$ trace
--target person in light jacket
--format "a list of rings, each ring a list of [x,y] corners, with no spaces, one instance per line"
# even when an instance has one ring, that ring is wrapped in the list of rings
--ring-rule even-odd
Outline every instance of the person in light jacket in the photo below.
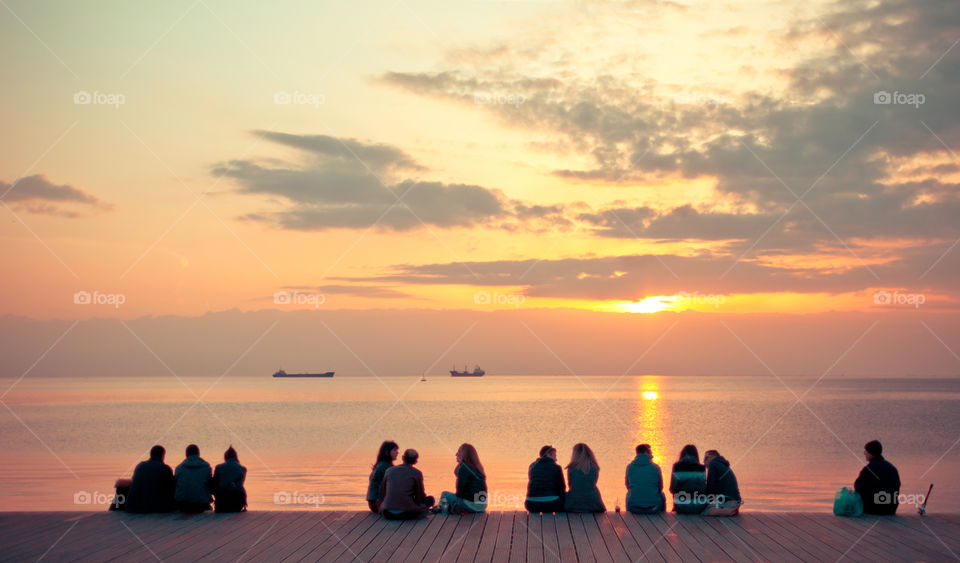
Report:
[[[192,444],[186,447],[186,459],[178,465],[175,471],[175,486],[174,499],[180,512],[197,513],[209,510],[212,499],[212,472],[210,464],[200,457],[198,445]]]
[[[663,479],[660,467],[652,461],[652,451],[649,444],[641,444],[636,447],[636,458],[627,466],[625,479],[627,488],[626,505],[628,511],[637,514],[654,514],[665,510],[665,496],[663,492]]]

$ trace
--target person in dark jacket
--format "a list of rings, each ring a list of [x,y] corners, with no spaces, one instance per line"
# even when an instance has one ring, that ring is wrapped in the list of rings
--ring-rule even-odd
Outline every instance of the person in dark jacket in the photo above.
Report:
[[[557,450],[551,446],[546,445],[541,448],[539,458],[530,465],[528,472],[529,477],[525,507],[530,513],[551,513],[564,511],[566,485],[562,469],[556,462]]]
[[[125,507],[126,511],[136,513],[169,512],[174,510],[174,477],[171,468],[164,463],[165,449],[159,445],[151,447],[149,460],[140,462],[135,469]]]
[[[901,483],[897,469],[882,456],[882,444],[876,439],[867,443],[864,448],[864,453],[867,464],[861,471],[855,482],[854,489],[862,497],[864,513],[878,515],[892,515],[896,513],[898,506],[898,500]]]
[[[244,484],[247,469],[239,463],[237,453],[230,445],[224,454],[224,463],[216,465],[213,475],[213,491],[215,498],[215,512],[240,512],[246,510],[247,500]]]
[[[375,513],[379,513],[379,504],[382,499],[380,492],[385,472],[392,466],[399,454],[399,449],[397,443],[393,441],[384,441],[380,446],[375,463],[372,469],[369,479],[369,483],[366,498],[370,510]]]
[[[381,497],[380,512],[385,518],[395,520],[408,520],[420,518],[426,514],[433,505],[435,500],[432,496],[426,496],[422,473],[414,467],[418,460],[418,452],[413,449],[407,449],[403,455],[401,465],[391,467],[386,470],[381,487]]]
[[[573,448],[570,463],[566,466],[569,485],[569,490],[566,495],[564,504],[566,512],[581,513],[594,513],[606,511],[597,483],[599,475],[599,466],[593,451],[585,443],[578,443]]]
[[[484,469],[480,461],[476,448],[467,442],[460,446],[456,454],[457,464],[454,471],[456,478],[455,493],[444,491],[441,495],[440,506],[443,514],[458,514],[484,512],[487,506],[487,489]]]
[[[652,461],[652,450],[649,444],[641,444],[636,447],[636,458],[627,466],[625,479],[627,488],[626,507],[629,512],[636,514],[654,514],[665,510],[666,500],[663,491],[663,483],[662,472],[659,466]]]
[[[669,489],[673,496],[673,511],[684,514],[700,514],[706,507],[706,467],[699,462],[699,454],[695,445],[687,444],[682,450],[678,461],[673,464]]]
[[[199,447],[191,443],[186,449],[186,459],[177,466],[174,476],[176,482],[175,486],[174,499],[179,510],[184,512],[193,513],[203,512],[211,508],[212,497],[211,492],[213,483],[211,467],[208,462],[199,457]]]
[[[715,450],[708,450],[704,457],[704,463],[707,468],[707,478],[706,491],[708,498],[707,516],[736,516],[742,503],[737,479],[728,461]]]

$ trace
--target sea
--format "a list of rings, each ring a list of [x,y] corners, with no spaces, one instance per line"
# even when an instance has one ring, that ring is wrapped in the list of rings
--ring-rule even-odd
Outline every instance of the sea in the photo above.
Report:
[[[167,448],[166,462],[175,468],[188,444],[198,444],[202,457],[213,465],[223,461],[223,451],[232,444],[248,471],[246,484],[250,510],[301,510],[364,509],[368,478],[379,444],[388,439],[418,451],[428,495],[454,490],[455,452],[461,443],[474,444],[486,469],[490,510],[522,509],[528,467],[544,444],[557,447],[560,464],[567,465],[573,445],[583,441],[595,451],[600,467],[599,488],[609,511],[625,502],[624,472],[638,443],[649,443],[668,485],[671,466],[685,444],[719,451],[729,462],[739,482],[745,511],[830,511],[837,489],[851,486],[864,464],[863,445],[874,438],[883,442],[885,457],[900,470],[902,511],[915,511],[932,483],[927,512],[960,512],[960,378],[828,376],[490,375],[478,378],[455,378],[443,374],[378,377],[338,375],[330,379],[276,379],[268,376],[184,377],[33,377],[0,379],[0,511],[105,510],[112,499],[115,479],[129,476],[155,443]]]

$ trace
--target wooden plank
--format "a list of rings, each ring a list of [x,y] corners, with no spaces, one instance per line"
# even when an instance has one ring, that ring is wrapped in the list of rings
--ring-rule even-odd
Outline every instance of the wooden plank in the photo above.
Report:
[[[568,513],[567,517],[570,523],[571,535],[576,550],[577,560],[581,562],[592,562],[596,561],[580,514],[572,513]]]
[[[384,519],[385,525],[373,540],[368,543],[358,555],[358,559],[365,562],[373,560],[377,553],[387,544],[392,541],[395,535],[402,530],[404,534],[407,533],[412,525],[405,528],[402,521],[392,521]],[[397,540],[398,543],[402,540]]]
[[[434,539],[424,557],[423,561],[439,561],[442,555],[446,550],[452,539],[453,534],[458,526],[460,521],[460,515],[437,515],[432,517],[441,520],[442,524]]]
[[[377,557],[382,561],[402,561],[407,557],[426,530],[432,521],[425,518],[414,521],[402,523],[404,526],[412,524],[408,532],[392,552],[388,553],[378,553]]]
[[[761,520],[760,525],[767,530],[769,535],[786,550],[804,560],[830,560],[834,561],[843,556],[846,549],[838,549],[827,543],[818,540],[811,534],[809,530],[795,522],[786,528],[777,520],[773,514],[764,514]]]
[[[505,563],[509,561],[513,529],[513,525],[514,519],[521,513],[515,512],[504,513],[499,525],[494,551],[492,557],[492,561],[496,563]]]
[[[557,518],[555,514],[547,514],[541,516],[541,528],[543,555],[545,563],[557,563],[561,561],[560,548],[558,539],[557,524]]]
[[[599,528],[598,523],[594,515],[590,513],[582,513],[580,517],[585,530],[590,547],[595,560],[601,563],[612,563],[613,561]]]
[[[462,545],[457,557],[456,561],[461,563],[474,561],[477,555],[480,542],[483,536],[488,517],[486,513],[477,513],[469,516],[462,517],[462,521],[468,522],[468,527],[465,536],[462,540]]]
[[[676,529],[677,522],[674,521],[668,522],[659,514],[655,515],[636,515],[630,514],[629,517],[635,518],[651,540],[658,543],[664,543],[668,544],[682,561],[699,561],[698,553],[686,542],[682,541]]]
[[[421,562],[444,522],[443,518],[428,518],[429,523],[422,536],[418,538],[416,542],[412,547],[408,555],[402,560],[412,562]]]
[[[608,513],[596,513],[594,516],[597,526],[613,561],[619,563],[628,562],[632,560],[627,554],[618,535],[615,530],[613,524],[610,519]]]
[[[577,562],[577,556],[576,547],[574,543],[568,514],[564,513],[558,513],[555,517],[555,523],[557,530],[558,543],[561,560],[565,562],[570,561]]]
[[[782,545],[769,535],[769,531],[762,524],[764,517],[762,513],[742,513],[737,517],[704,517],[725,520],[725,524],[738,527],[747,534],[745,541],[754,551],[761,554],[766,558],[776,561],[804,561],[795,555],[784,550]]]
[[[358,512],[356,513],[347,513],[346,518],[339,518],[329,525],[324,527],[323,532],[320,533],[320,539],[323,541],[313,542],[306,547],[313,547],[307,551],[304,549],[299,550],[294,554],[289,555],[287,560],[296,561],[315,561],[324,556],[342,542],[342,538],[349,533],[351,529],[359,523],[366,519],[366,514]]]
[[[483,534],[477,548],[476,556],[472,559],[476,563],[488,563],[492,562],[498,536],[498,531],[501,521],[506,515],[501,512],[492,512],[487,515]],[[470,560],[463,560],[468,563]]]
[[[544,555],[542,531],[542,515],[538,513],[530,513],[527,519],[527,539],[525,560],[537,563],[542,563],[544,560]]]
[[[534,515],[526,513],[517,513],[514,518],[512,537],[509,559],[510,562],[523,562],[526,555],[526,547],[528,536],[528,519]]]
[[[363,514],[362,519],[351,529],[341,536],[336,544],[328,549],[328,551],[321,556],[321,561],[338,561],[342,558],[351,560],[355,558],[356,554],[352,546],[356,542],[368,532],[371,528],[375,528],[383,524],[384,520],[381,516],[368,512]]]
[[[699,534],[708,538],[715,543],[729,559],[735,561],[747,561],[755,559],[755,554],[746,549],[740,541],[728,534],[721,533],[706,521],[716,519],[708,517],[695,516],[688,519],[686,524],[688,524],[693,533]]]
[[[356,536],[350,542],[346,541],[329,553],[323,556],[322,561],[327,561],[354,560],[359,559],[359,553],[385,529],[389,521],[381,517],[377,516],[371,515],[372,524],[363,533]]]

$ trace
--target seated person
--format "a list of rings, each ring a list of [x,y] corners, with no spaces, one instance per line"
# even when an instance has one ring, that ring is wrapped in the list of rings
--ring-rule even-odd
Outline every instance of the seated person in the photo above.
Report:
[[[216,465],[213,475],[213,492],[215,496],[215,512],[240,512],[245,510],[247,504],[244,484],[247,469],[239,463],[236,451],[230,445],[224,454],[224,463]]]
[[[606,511],[597,483],[599,475],[599,467],[593,451],[585,443],[578,443],[573,448],[570,463],[566,466],[569,485],[569,490],[565,498],[565,511],[576,513],[594,513]]]
[[[132,479],[124,478],[120,478],[115,481],[115,495],[110,505],[108,510],[113,511],[126,511],[126,499],[129,498],[129,491],[132,484]]]
[[[737,479],[728,461],[715,450],[708,450],[704,457],[704,463],[707,468],[707,479],[706,492],[709,499],[706,516],[736,516],[742,503]]]
[[[529,466],[528,477],[529,477],[525,507],[530,513],[551,513],[564,511],[566,485],[561,467],[556,463],[557,449],[545,444],[540,450],[540,457]]]
[[[625,479],[627,488],[626,507],[629,512],[636,514],[653,514],[664,511],[666,503],[663,487],[662,473],[660,467],[652,461],[652,451],[649,444],[641,444],[636,447],[636,458],[627,466]]]
[[[125,511],[137,513],[169,512],[174,510],[174,479],[173,472],[169,466],[164,463],[165,449],[159,445],[151,447],[149,460],[141,462],[136,466],[125,505]]]
[[[414,465],[418,462],[419,453],[413,449],[407,449],[402,456],[402,464],[391,467],[384,473],[380,496],[383,500],[380,505],[380,512],[385,518],[395,520],[408,520],[417,519],[425,515],[434,504],[434,498],[425,494],[423,475]]]
[[[380,496],[381,487],[386,470],[392,467],[399,454],[398,444],[393,441],[383,441],[379,449],[376,460],[371,472],[369,479],[368,489],[366,497],[369,509],[374,513],[379,513],[379,504],[382,499]]]
[[[673,496],[673,511],[684,514],[700,514],[706,507],[706,467],[699,462],[699,454],[695,445],[688,444],[682,450],[678,461],[673,464],[669,489]]]
[[[191,443],[186,449],[186,459],[178,465],[175,471],[175,487],[174,498],[178,510],[190,513],[197,513],[209,510],[212,499],[211,491],[212,485],[212,472],[209,463],[199,457],[199,447]]]
[[[487,505],[487,490],[484,470],[475,447],[468,443],[463,443],[456,453],[457,465],[454,472],[456,476],[455,493],[444,491],[441,495],[440,506],[444,514],[455,514],[485,512]]]
[[[882,456],[882,444],[876,439],[867,443],[864,448],[864,454],[867,464],[861,471],[855,482],[854,489],[862,497],[864,513],[876,515],[893,515],[897,512],[899,492],[901,483],[897,469]]]

